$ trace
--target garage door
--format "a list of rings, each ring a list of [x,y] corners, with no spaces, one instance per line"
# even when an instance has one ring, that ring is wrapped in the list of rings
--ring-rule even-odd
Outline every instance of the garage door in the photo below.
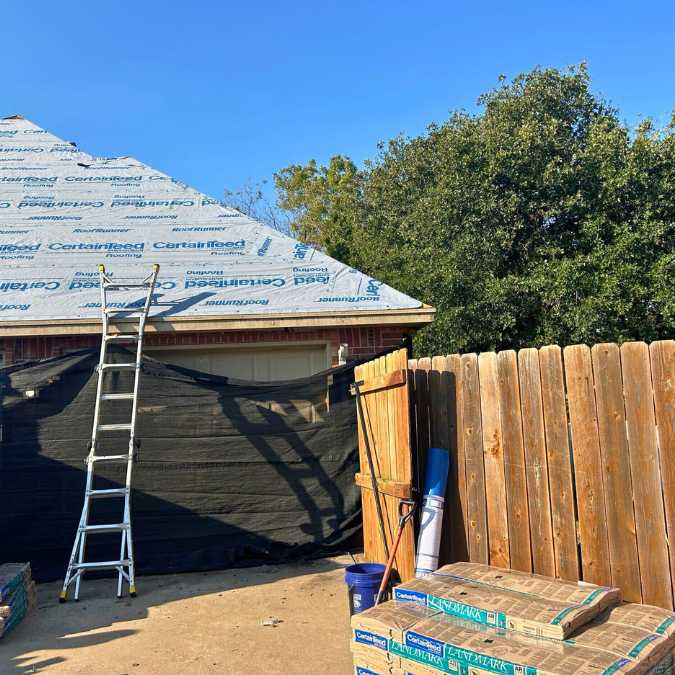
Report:
[[[326,369],[329,365],[327,358],[327,350],[325,345],[309,345],[294,347],[260,347],[244,348],[230,347],[172,348],[168,349],[158,348],[145,348],[145,353],[164,362],[197,370],[211,374],[227,376],[246,380],[273,381],[305,377]]]

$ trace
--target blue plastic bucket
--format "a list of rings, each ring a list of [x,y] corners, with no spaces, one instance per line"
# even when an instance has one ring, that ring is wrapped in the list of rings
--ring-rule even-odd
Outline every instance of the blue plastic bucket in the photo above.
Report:
[[[349,597],[350,615],[356,614],[374,606],[377,593],[385,571],[385,565],[377,563],[361,563],[348,566],[345,570],[345,583],[347,584]]]

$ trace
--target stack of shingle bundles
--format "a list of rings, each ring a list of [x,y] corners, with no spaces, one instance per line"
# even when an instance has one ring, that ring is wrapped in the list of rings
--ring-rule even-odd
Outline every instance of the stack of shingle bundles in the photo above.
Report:
[[[23,620],[36,604],[36,588],[31,576],[30,563],[6,563],[0,565],[0,638]]]
[[[395,648],[404,644],[406,631],[413,628],[416,624],[439,613],[424,606],[412,603],[402,603],[390,601],[361,613],[353,615],[351,620],[352,632],[351,650],[353,655],[355,671],[359,675],[399,673],[402,667],[400,651]]]
[[[543,577],[467,563],[444,566],[438,572],[403,584],[394,590],[394,599],[418,602],[447,614],[489,626],[517,631],[528,635],[562,640],[610,606],[614,606],[621,601],[620,589],[593,586]]]
[[[491,673],[522,675],[612,675],[616,673],[671,673],[675,640],[675,615],[665,610],[641,605],[621,604],[620,592],[616,589],[558,580],[478,565],[462,563],[444,567],[432,575],[405,583],[393,590],[395,600],[352,617],[352,647],[356,672],[365,675],[427,675],[440,672],[461,675],[481,675]]]

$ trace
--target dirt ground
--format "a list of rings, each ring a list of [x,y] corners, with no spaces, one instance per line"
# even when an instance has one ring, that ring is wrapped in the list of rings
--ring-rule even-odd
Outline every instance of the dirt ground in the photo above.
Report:
[[[22,624],[0,641],[0,673],[64,673],[76,675],[228,674],[347,675],[351,672],[348,608],[343,569],[351,561],[347,556],[306,563],[176,575],[141,577],[137,580],[138,598],[115,598],[116,581],[109,579],[83,581],[79,602],[58,603],[58,582],[38,585],[38,607]],[[281,620],[276,627],[263,626],[261,622],[271,616]]]

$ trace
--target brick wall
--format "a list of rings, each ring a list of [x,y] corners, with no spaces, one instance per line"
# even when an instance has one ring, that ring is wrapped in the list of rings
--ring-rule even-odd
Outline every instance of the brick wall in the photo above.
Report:
[[[233,331],[182,333],[147,333],[145,342],[146,346],[182,346],[224,344],[242,344],[298,342],[326,342],[330,344],[332,365],[337,365],[339,344],[348,343],[350,357],[361,358],[373,355],[387,348],[399,346],[410,329],[393,326],[374,326],[372,327],[349,327],[329,329],[288,329],[245,331]],[[4,352],[6,366],[14,361],[41,359],[59,355],[67,351],[87,347],[98,347],[100,343],[100,335],[82,336],[67,336],[0,338],[0,351]]]

